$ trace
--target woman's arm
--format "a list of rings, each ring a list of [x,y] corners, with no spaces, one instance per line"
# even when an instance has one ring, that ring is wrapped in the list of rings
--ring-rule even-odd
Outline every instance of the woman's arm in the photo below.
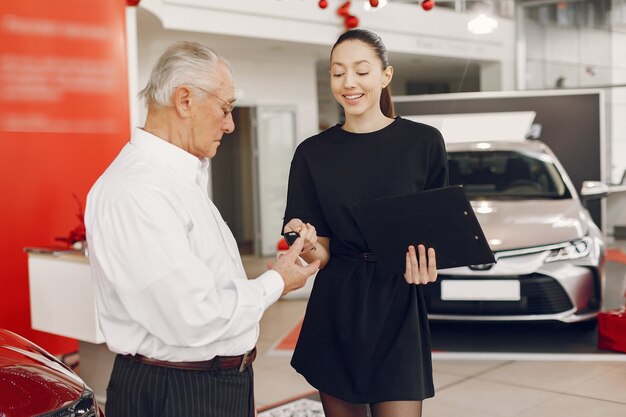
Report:
[[[322,269],[328,262],[330,258],[330,253],[329,249],[330,239],[326,237],[317,237],[317,242],[312,249],[305,253],[301,253],[300,257],[305,261],[310,264],[316,260],[320,260],[320,269]]]

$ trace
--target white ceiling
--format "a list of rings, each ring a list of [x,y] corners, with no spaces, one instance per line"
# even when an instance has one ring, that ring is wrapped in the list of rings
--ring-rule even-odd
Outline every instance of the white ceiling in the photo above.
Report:
[[[330,46],[308,44],[256,38],[167,30],[169,41],[180,39],[199,41],[205,43],[227,58],[247,59],[275,59],[279,61],[299,59],[316,60],[319,67],[323,68],[328,59]],[[470,62],[464,59],[458,59],[390,52],[389,57],[391,63],[394,67],[395,77],[417,82],[438,81],[448,81],[454,84],[463,78],[468,79],[477,78],[479,73],[479,63],[474,61]],[[149,12],[139,8],[138,13],[139,28],[159,34],[163,29],[159,20]]]

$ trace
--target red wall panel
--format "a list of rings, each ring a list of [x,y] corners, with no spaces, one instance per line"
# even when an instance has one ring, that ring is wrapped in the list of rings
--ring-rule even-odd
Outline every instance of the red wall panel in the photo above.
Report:
[[[76,341],[32,330],[30,326],[27,257],[22,248],[29,246],[59,246],[54,237],[64,236],[79,223],[76,217],[78,208],[72,194],[76,194],[83,205],[89,188],[129,138],[129,118],[125,39],[125,0],[115,0],[51,2],[47,0],[24,0],[17,2],[0,2],[0,310],[0,328],[6,328],[25,336],[55,354],[77,350]],[[68,298],[58,303],[72,303]]]

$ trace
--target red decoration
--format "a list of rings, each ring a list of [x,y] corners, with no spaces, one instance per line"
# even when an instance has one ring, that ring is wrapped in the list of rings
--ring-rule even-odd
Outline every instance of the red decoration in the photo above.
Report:
[[[327,8],[328,4],[327,0],[320,0],[318,4],[321,9],[323,9]]]
[[[126,0],[127,7],[128,6],[132,6],[130,7],[138,6],[141,0]]]
[[[428,11],[432,9],[435,5],[435,1],[433,0],[424,0],[422,3],[422,8],[426,11]]]
[[[626,307],[621,307],[614,310],[599,312],[597,318],[598,340],[598,348],[601,349],[612,350],[622,352],[626,352]]]
[[[343,17],[347,19],[348,16],[350,16],[349,9],[351,5],[351,1],[346,1],[345,3],[338,8],[337,13],[338,15]]]
[[[79,221],[79,225],[72,229],[66,237],[58,237],[54,240],[66,242],[68,246],[72,246],[78,242],[86,242],[86,230],[84,220],[84,213],[82,205],[75,193],[73,196],[76,201],[78,205],[78,212],[76,215]]]
[[[357,17],[352,15],[348,15],[345,20],[345,24],[346,28],[351,29],[358,27],[359,21]]]
[[[357,27],[359,22],[358,18],[355,16],[350,14],[351,1],[347,1],[341,5],[337,10],[338,15],[344,18],[344,22],[346,29],[351,29]]]
[[[278,243],[277,246],[277,250],[280,251],[285,251],[289,250],[289,246],[285,239],[283,238],[281,238]]]
[[[370,6],[374,8],[378,7],[379,3],[379,0],[369,0]]]

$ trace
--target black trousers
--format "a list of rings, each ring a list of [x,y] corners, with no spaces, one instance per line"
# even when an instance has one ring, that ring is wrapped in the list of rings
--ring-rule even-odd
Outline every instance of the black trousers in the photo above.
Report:
[[[143,364],[122,355],[117,355],[107,389],[107,398],[105,412],[107,417],[254,417],[253,375],[252,366],[240,373],[237,369],[206,371],[194,371],[175,369]]]

